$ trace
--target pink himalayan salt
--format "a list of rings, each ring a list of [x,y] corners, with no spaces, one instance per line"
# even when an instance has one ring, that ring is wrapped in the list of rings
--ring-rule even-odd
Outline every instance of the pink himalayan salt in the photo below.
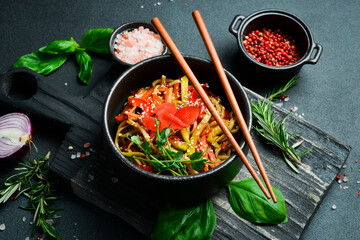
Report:
[[[130,64],[134,64],[148,58],[159,55],[164,51],[164,47],[159,35],[155,33],[147,28],[140,26],[139,28],[131,31],[126,31],[120,34],[118,34],[115,40],[115,55],[122,61]]]

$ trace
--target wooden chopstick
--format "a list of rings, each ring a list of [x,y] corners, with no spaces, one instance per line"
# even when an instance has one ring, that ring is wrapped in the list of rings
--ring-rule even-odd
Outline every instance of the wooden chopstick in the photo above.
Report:
[[[267,187],[274,202],[278,202],[277,201],[268,177],[259,154],[257,150],[253,140],[248,129],[245,121],[235,97],[224,70],[215,48],[209,34],[204,21],[199,11],[193,11],[193,16],[199,31],[215,67],[220,80],[225,91],[228,99],[233,110],[235,114],[239,125],[252,153]]]
[[[225,133],[227,137],[233,146],[247,168],[267,198],[271,198],[269,194],[258,176],[238,144],[236,140],[230,131],[227,127],[219,114],[216,110],[211,101],[204,90],[182,55],[169,35],[158,18],[153,18],[151,22],[154,26],[178,62],[180,66],[191,82],[195,89],[198,93],[202,99],[212,115],[215,119],[224,133]]]

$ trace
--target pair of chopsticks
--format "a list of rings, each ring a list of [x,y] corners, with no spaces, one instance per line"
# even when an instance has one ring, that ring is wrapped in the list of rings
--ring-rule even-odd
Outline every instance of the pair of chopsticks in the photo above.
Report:
[[[222,85],[225,90],[228,99],[236,117],[246,141],[249,146],[267,187],[269,189],[270,195],[257,175],[246,156],[241,149],[235,138],[227,127],[199,82],[187,63],[158,18],[153,18],[152,23],[172,53],[198,93],[214,118],[233,146],[247,168],[265,195],[269,199],[271,194],[271,197],[276,204],[276,198],[262,162],[256,148],[241,112],[233,92],[227,78],[214,46],[211,39],[201,15],[199,11],[197,10],[193,12],[193,16],[210,56],[216,68],[216,71],[221,81]]]

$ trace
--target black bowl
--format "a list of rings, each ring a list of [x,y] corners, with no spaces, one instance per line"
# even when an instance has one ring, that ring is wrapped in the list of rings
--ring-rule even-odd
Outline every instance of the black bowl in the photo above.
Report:
[[[241,15],[235,16],[229,27],[229,31],[236,37],[241,54],[247,67],[243,69],[247,69],[267,79],[276,80],[287,80],[296,75],[305,64],[316,64],[321,56],[322,50],[322,46],[314,42],[312,35],[309,28],[303,21],[293,14],[279,10],[263,10],[254,13],[246,17]],[[283,66],[270,66],[260,62],[255,59],[247,52],[243,43],[245,38],[252,30],[260,30],[264,28],[269,28],[273,30],[279,29],[286,34],[292,36],[299,48],[302,58],[294,64]]]
[[[109,44],[108,42],[110,52],[114,59],[119,63],[126,66],[132,66],[135,64],[131,64],[123,61],[118,58],[115,54],[114,48],[115,42],[115,40],[118,34],[120,34],[126,31],[131,31],[140,27],[141,26],[150,30],[155,33],[157,33],[156,29],[149,23],[143,22],[130,22],[122,25],[115,29],[111,36],[110,35]],[[163,50],[162,55],[166,54],[167,52],[167,48],[165,43],[163,43],[164,48],[164,52]]]
[[[205,198],[213,194],[225,186],[237,175],[242,165],[242,161],[238,156],[234,155],[214,169],[195,175],[180,177],[154,174],[143,170],[133,164],[125,157],[120,152],[116,147],[114,141],[118,123],[113,118],[120,113],[131,92],[145,86],[150,86],[155,79],[159,79],[163,75],[172,78],[177,78],[184,75],[175,59],[169,55],[150,58],[135,65],[127,70],[119,77],[110,90],[106,98],[103,118],[106,142],[116,156],[114,161],[120,161],[123,169],[122,173],[128,183],[133,185],[134,188],[140,191],[166,200],[185,201]],[[194,57],[186,56],[185,59],[201,83],[208,83],[211,91],[220,96],[225,106],[230,109],[223,89],[215,71],[214,67],[210,61]],[[226,71],[228,79],[236,97],[245,120],[250,131],[252,123],[252,114],[249,100],[243,88],[234,76]],[[238,140],[240,146],[246,155],[248,151],[248,147],[241,135]]]

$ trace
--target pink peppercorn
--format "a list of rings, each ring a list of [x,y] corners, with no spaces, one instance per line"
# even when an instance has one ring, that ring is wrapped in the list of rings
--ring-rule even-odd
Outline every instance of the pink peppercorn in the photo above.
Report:
[[[263,28],[262,31],[255,30],[248,34],[243,41],[246,51],[255,59],[260,62],[270,66],[284,66],[292,64],[300,60],[301,56],[297,46],[291,36],[283,34],[280,29],[273,31],[270,29]]]

